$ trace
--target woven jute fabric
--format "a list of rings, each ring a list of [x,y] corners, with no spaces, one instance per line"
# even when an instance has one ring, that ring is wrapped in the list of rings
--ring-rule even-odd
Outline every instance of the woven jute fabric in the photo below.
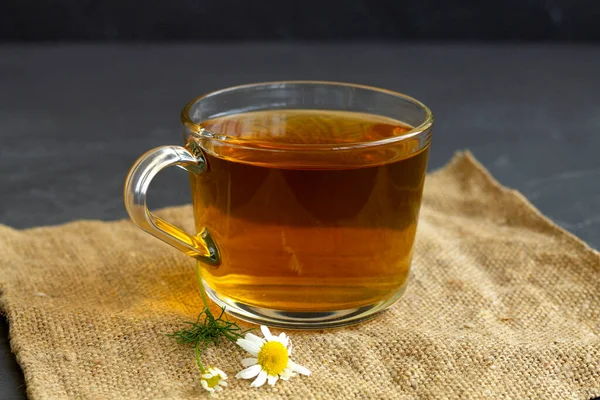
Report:
[[[229,387],[218,396],[228,399],[563,399],[587,399],[600,395],[600,254],[541,215],[520,193],[500,186],[468,153],[458,155],[444,168],[429,175],[426,185],[411,278],[406,294],[387,311],[372,320],[353,327],[321,331],[288,332],[294,340],[294,360],[312,370],[312,374],[278,382],[275,387],[249,388],[250,381],[234,379],[244,352],[230,343],[208,349],[204,363],[216,365],[229,374]],[[28,395],[34,399],[197,399],[207,395],[200,386],[193,350],[166,336],[196,317],[202,305],[194,275],[194,261],[136,228],[130,221],[79,221],[59,226],[19,230],[0,225],[0,267],[1,307],[9,321],[11,346],[24,373]],[[191,206],[163,209],[162,217],[178,225],[192,229]]]

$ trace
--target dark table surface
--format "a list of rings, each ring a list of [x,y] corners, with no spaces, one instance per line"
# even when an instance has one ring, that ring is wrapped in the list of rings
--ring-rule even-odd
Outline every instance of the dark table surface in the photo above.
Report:
[[[546,215],[596,248],[600,248],[600,47],[562,45],[404,45],[364,44],[294,45],[271,44],[205,45],[76,45],[0,46],[0,223],[19,228],[56,224],[81,218],[109,220],[127,217],[121,199],[125,174],[138,155],[156,145],[180,143],[179,111],[187,101],[209,90],[256,81],[299,79],[347,81],[384,87],[410,94],[430,106],[436,117],[429,169],[440,168],[457,150],[468,149],[504,184],[521,191]],[[0,399],[24,398],[24,380],[8,345],[8,326],[0,317]],[[169,169],[155,179],[149,200],[153,208],[189,202],[186,172]]]

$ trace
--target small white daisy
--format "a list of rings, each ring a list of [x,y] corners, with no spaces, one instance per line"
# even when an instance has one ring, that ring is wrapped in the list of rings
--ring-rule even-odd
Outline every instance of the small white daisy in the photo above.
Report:
[[[200,381],[203,388],[211,393],[222,391],[223,387],[227,386],[227,382],[225,382],[227,375],[223,371],[218,368],[214,367],[207,367],[200,377]]]
[[[236,378],[249,379],[256,378],[251,385],[253,387],[260,387],[266,382],[272,386],[280,379],[287,380],[291,377],[295,376],[299,373],[305,375],[310,375],[311,372],[306,368],[293,362],[290,358],[292,350],[291,339],[282,332],[279,336],[272,335],[266,326],[260,326],[264,339],[250,333],[246,334],[244,338],[236,340],[236,344],[250,353],[253,357],[243,359],[242,363],[245,368],[236,375]]]

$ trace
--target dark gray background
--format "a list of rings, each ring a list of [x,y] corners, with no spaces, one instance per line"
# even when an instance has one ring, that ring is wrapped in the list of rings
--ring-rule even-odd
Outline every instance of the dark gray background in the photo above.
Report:
[[[375,39],[380,40],[535,40],[558,41],[600,41],[600,2],[596,0],[506,0],[498,1],[464,0],[441,1],[429,0],[220,0],[143,0],[76,0],[7,0],[0,3],[0,39],[18,41],[41,40],[97,40],[108,41],[131,40],[141,41],[154,40],[275,40],[279,41]]]
[[[126,217],[122,201],[122,186],[127,169],[143,151],[158,145],[180,143],[179,111],[188,100],[210,90],[247,82],[287,79],[318,79],[357,82],[401,91],[428,103],[436,117],[430,164],[431,170],[443,166],[458,149],[469,149],[504,184],[520,190],[546,215],[593,246],[600,248],[600,47],[584,45],[472,45],[358,44],[296,45],[249,43],[243,44],[163,45],[6,45],[0,47],[0,223],[20,228],[61,223],[80,218],[114,219]],[[162,173],[153,184],[150,196],[153,207],[187,203],[190,199],[185,172],[174,169]],[[6,323],[0,324],[0,398],[21,398],[24,392],[21,374],[8,347]]]

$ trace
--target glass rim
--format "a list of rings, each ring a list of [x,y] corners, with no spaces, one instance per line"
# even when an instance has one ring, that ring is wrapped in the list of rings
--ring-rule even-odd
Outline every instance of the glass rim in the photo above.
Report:
[[[220,142],[224,145],[258,148],[265,150],[311,150],[315,151],[324,150],[342,150],[389,145],[411,139],[429,131],[433,124],[434,120],[432,112],[425,104],[414,98],[399,92],[367,85],[343,82],[310,80],[285,80],[283,81],[269,81],[252,83],[233,86],[209,92],[199,96],[188,102],[183,108],[180,116],[182,124],[197,138],[205,140],[212,140]],[[239,90],[272,85],[283,85],[290,84],[300,85],[307,84],[329,86],[338,86],[362,89],[389,95],[409,102],[422,109],[425,113],[424,121],[410,130],[400,135],[382,139],[360,142],[353,142],[337,144],[333,143],[300,143],[296,144],[284,143],[279,143],[275,146],[273,142],[251,139],[241,139],[223,135],[218,132],[211,132],[203,128],[200,123],[194,121],[189,112],[193,106],[204,99],[222,94]]]

